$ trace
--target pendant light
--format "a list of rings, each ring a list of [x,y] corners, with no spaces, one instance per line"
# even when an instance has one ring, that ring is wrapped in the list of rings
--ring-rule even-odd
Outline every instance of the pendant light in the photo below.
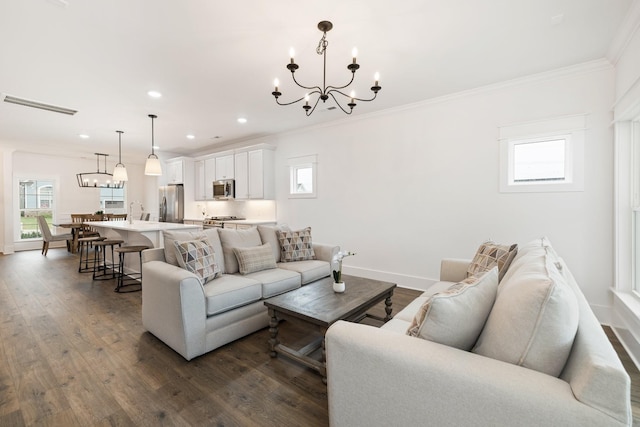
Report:
[[[146,161],[145,168],[145,175],[158,176],[162,175],[162,171],[161,164],[158,157],[154,154],[154,120],[158,116],[151,114],[147,115],[152,119],[152,153],[148,157]]]
[[[121,161],[121,136],[124,131],[116,131],[119,135],[119,159],[118,163],[114,167],[113,177],[114,181],[123,182],[128,181],[128,177],[127,172],[125,165]]]

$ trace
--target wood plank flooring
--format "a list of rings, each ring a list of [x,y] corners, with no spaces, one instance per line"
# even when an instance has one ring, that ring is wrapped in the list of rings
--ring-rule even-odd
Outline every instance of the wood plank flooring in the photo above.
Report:
[[[117,294],[112,291],[116,284],[110,281],[92,282],[90,273],[77,273],[78,258],[62,249],[51,249],[46,258],[37,251],[20,252],[9,256],[0,255],[0,426],[46,425],[51,426],[189,426],[198,425],[235,426],[328,426],[326,387],[318,374],[285,358],[271,359],[268,355],[268,329],[263,330],[188,362],[146,331],[140,322],[141,293]],[[632,377],[632,397],[635,415],[640,415],[640,375],[609,329],[610,337]],[[292,344],[308,340],[308,332],[285,322],[280,330]],[[420,292],[397,288],[393,300],[395,313],[410,302]],[[373,309],[380,316],[384,316],[384,303]]]

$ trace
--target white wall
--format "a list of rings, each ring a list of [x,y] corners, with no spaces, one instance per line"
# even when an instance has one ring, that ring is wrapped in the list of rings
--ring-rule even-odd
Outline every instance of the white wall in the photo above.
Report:
[[[533,78],[468,93],[364,118],[351,117],[329,126],[279,136],[265,142],[276,143],[276,169],[278,220],[294,227],[312,226],[314,240],[337,244],[358,254],[345,260],[346,270],[371,277],[389,278],[404,286],[423,287],[439,277],[439,262],[444,257],[471,258],[480,242],[490,238],[498,242],[523,244],[536,237],[547,235],[567,262],[593,307],[604,310],[611,305],[608,289],[612,283],[612,189],[613,183],[611,111],[614,95],[614,70],[606,64],[588,64],[575,73],[561,72],[554,78]],[[587,173],[584,192],[503,194],[498,191],[499,160],[498,126],[558,116],[586,113],[585,169]],[[318,154],[318,199],[287,199],[289,157]]]

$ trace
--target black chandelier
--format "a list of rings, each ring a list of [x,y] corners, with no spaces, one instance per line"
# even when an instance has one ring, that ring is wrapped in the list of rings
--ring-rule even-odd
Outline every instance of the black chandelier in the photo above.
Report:
[[[326,51],[328,44],[326,37],[326,33],[332,29],[333,25],[330,21],[321,21],[318,25],[318,29],[324,33],[320,40],[316,51],[318,55],[322,55],[324,64],[323,75],[323,82],[322,87],[318,86],[312,86],[310,87],[299,84],[295,77],[295,72],[300,66],[294,62],[294,53],[292,48],[290,62],[286,67],[291,73],[293,80],[297,86],[311,91],[304,96],[294,101],[286,103],[281,103],[278,98],[283,94],[278,90],[279,82],[277,78],[274,83],[275,89],[272,93],[278,105],[290,105],[304,100],[306,104],[302,106],[307,116],[310,116],[316,108],[320,100],[324,102],[331,97],[344,113],[348,114],[352,113],[357,101],[369,102],[374,100],[381,89],[379,85],[379,76],[377,72],[374,78],[375,82],[371,89],[373,93],[373,97],[369,99],[357,98],[353,91],[349,95],[341,91],[349,86],[354,80],[356,71],[361,67],[356,61],[357,52],[354,47],[352,64],[351,62],[346,68],[351,71],[351,78],[349,82],[343,86],[326,86]],[[336,93],[350,100],[347,104],[348,110],[337,100]],[[312,107],[309,102],[313,95],[318,95]]]

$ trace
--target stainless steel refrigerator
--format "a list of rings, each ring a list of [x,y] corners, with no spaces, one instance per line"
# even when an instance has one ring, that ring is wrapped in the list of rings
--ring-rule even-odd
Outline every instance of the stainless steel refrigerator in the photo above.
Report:
[[[159,221],[162,222],[183,223],[184,217],[184,189],[182,184],[175,185],[170,185],[159,188]]]

